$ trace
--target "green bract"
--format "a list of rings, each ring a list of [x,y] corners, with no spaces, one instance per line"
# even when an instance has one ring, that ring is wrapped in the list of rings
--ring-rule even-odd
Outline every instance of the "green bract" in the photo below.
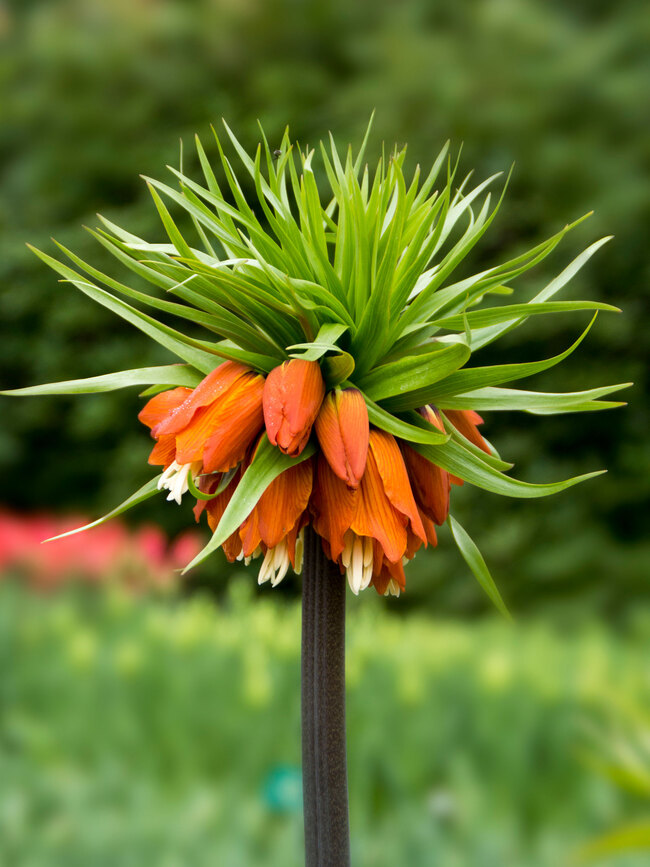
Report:
[[[405,440],[436,465],[477,486],[499,494],[524,498],[550,495],[597,473],[550,484],[532,485],[505,474],[511,465],[475,447],[450,425],[445,433],[429,425],[415,410],[429,403],[441,409],[520,410],[537,414],[599,410],[622,405],[604,398],[630,384],[616,384],[573,393],[542,393],[503,386],[555,366],[575,350],[593,323],[560,355],[534,362],[484,366],[473,354],[536,315],[618,309],[610,305],[588,301],[556,301],[555,296],[608,239],[596,241],[530,301],[509,303],[517,280],[551,253],[578,220],[528,251],[459,281],[454,273],[488,229],[499,208],[507,182],[496,204],[489,190],[498,174],[470,189],[470,175],[460,179],[446,144],[425,176],[418,166],[408,179],[405,174],[405,148],[379,159],[373,169],[364,160],[368,132],[359,153],[339,154],[332,138],[316,150],[303,150],[285,133],[278,150],[272,150],[264,134],[254,156],[248,155],[225,124],[240,165],[236,171],[215,132],[221,171],[220,181],[198,137],[195,142],[204,177],[202,184],[171,167],[171,184],[146,178],[168,240],[149,242],[106,220],[90,234],[137,277],[137,289],[101,272],[58,243],[69,265],[35,249],[37,255],[69,282],[167,348],[181,363],[16,390],[10,393],[26,395],[107,391],[131,385],[150,386],[146,395],[179,385],[193,387],[224,359],[238,361],[266,375],[288,357],[320,362],[327,387],[355,385],[364,394],[371,424]],[[294,461],[262,444],[204,555],[222,543],[252,510],[269,482]],[[456,520],[450,519],[451,534],[483,587],[499,606],[503,606],[478,549]],[[156,493],[155,480],[140,490],[112,515]],[[256,201],[249,201],[237,174],[255,187]],[[176,221],[181,213],[194,231],[182,232]]]

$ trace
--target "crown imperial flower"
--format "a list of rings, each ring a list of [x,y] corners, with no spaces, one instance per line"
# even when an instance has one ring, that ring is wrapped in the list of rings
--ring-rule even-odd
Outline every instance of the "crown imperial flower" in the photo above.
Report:
[[[498,210],[486,189],[497,175],[471,190],[448,159],[446,145],[427,175],[406,176],[404,149],[380,160],[374,172],[363,162],[367,136],[359,154],[341,157],[335,145],[319,148],[328,189],[323,198],[315,173],[316,151],[303,152],[284,135],[280,148],[272,151],[264,137],[253,159],[225,126],[250,185],[246,191],[217,139],[228,195],[224,195],[201,143],[196,141],[206,186],[173,169],[180,188],[146,179],[169,241],[149,243],[107,221],[92,235],[121,262],[156,290],[147,294],[105,275],[59,244],[74,267],[39,251],[34,251],[66,280],[161,343],[180,363],[19,390],[19,394],[90,392],[143,384],[149,399],[138,416],[156,440],[148,460],[162,472],[114,511],[119,512],[164,489],[175,503],[191,495],[197,520],[205,513],[213,536],[191,566],[221,546],[229,560],[261,559],[259,582],[279,583],[291,568],[300,571],[304,528],[311,527],[356,594],[372,585],[379,593],[397,595],[406,588],[404,565],[420,548],[437,544],[437,528],[445,525],[481,585],[501,611],[505,607],[477,547],[450,512],[452,485],[467,483],[501,495],[525,498],[554,494],[596,474],[536,486],[512,477],[508,465],[479,431],[484,413],[522,410],[534,414],[593,411],[622,405],[604,398],[628,384],[616,384],[571,393],[546,393],[509,387],[513,383],[559,364],[579,346],[594,320],[570,347],[555,357],[515,364],[481,365],[480,350],[534,316],[617,309],[599,302],[554,300],[568,281],[608,239],[595,242],[538,293],[528,298],[520,278],[547,256],[578,221],[528,250],[471,276],[456,277],[456,270],[488,229]],[[142,312],[141,306],[194,324],[191,335]],[[197,232],[188,239],[177,226],[168,203],[190,216]],[[246,195],[253,190],[259,205],[253,210]]]

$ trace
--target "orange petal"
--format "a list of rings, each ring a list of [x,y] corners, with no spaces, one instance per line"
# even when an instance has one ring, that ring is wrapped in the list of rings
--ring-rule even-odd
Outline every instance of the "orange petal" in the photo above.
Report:
[[[437,545],[437,534],[435,528],[434,522],[427,517],[425,513],[421,513],[422,522],[426,532],[428,542],[431,546],[436,547]]]
[[[314,426],[322,451],[334,473],[351,487],[358,487],[366,466],[369,438],[369,424],[366,404],[360,391],[356,389],[337,389],[328,394],[323,401]]]
[[[407,538],[406,530],[407,518],[394,508],[386,494],[373,449],[373,435],[376,431],[372,431],[370,437],[370,446],[366,469],[359,488],[354,517],[349,528],[359,536],[368,536],[378,541],[381,545],[386,558],[394,562],[402,558],[406,548]]]
[[[422,456],[407,444],[403,443],[402,452],[416,502],[424,514],[439,525],[444,524],[449,511],[450,489],[450,479],[448,473]]]
[[[240,535],[244,544],[244,555],[249,556],[262,541],[268,548],[276,547],[298,524],[307,506],[312,488],[313,471],[310,459],[287,469],[275,479],[264,492],[251,514],[244,522],[240,530]]]
[[[192,392],[191,388],[179,387],[174,389],[161,392],[152,397],[145,405],[138,415],[138,419],[151,429],[161,422],[187,398]]]
[[[396,509],[409,520],[412,531],[426,544],[426,536],[412,492],[405,463],[396,440],[391,434],[378,430],[373,430],[370,435],[370,448],[375,459],[385,492],[392,505]]]
[[[161,465],[167,468],[175,459],[176,448],[174,435],[167,435],[160,438],[156,443],[149,456],[148,463],[152,465]]]
[[[308,521],[308,516],[305,511],[303,514],[286,536],[286,540],[291,567],[295,569],[296,563],[296,543],[301,529],[305,526]]]
[[[318,363],[299,359],[291,359],[273,369],[266,378],[263,399],[264,417],[268,438],[272,445],[276,445],[285,453],[292,456],[298,456],[306,445],[325,393],[325,387]]]
[[[223,421],[206,443],[203,455],[204,466],[207,471],[226,471],[244,459],[253,441],[263,427],[263,416],[261,399],[263,387],[263,377],[257,377],[244,392],[236,399],[225,401],[222,408],[223,414]]]
[[[445,410],[444,413],[448,420],[463,436],[480,449],[489,454],[491,453],[488,445],[479,432],[477,426],[483,423],[483,420],[479,414],[471,410]]]
[[[227,471],[243,459],[251,440],[259,431],[263,423],[262,406],[263,378],[259,375],[248,373],[241,377],[215,402],[198,410],[187,427],[176,436],[177,460],[181,464],[203,459],[205,472]]]
[[[344,535],[349,528],[355,513],[359,491],[349,489],[345,483],[334,474],[323,455],[318,455],[316,478],[310,505],[313,516],[313,527],[329,548],[328,557],[333,560],[338,560],[344,548]]]
[[[401,590],[405,591],[405,576],[402,562],[392,563],[384,559],[378,574],[373,576],[372,583],[380,595],[384,595],[392,578],[398,583]]]
[[[261,543],[261,535],[259,529],[259,513],[255,508],[240,526],[238,533],[242,546],[244,556],[248,557],[252,555]]]
[[[198,485],[198,489],[202,492],[208,494],[212,494],[218,486],[222,478],[222,474],[213,474],[211,475],[203,475],[199,478]],[[209,501],[198,499],[196,504],[193,509],[195,519],[198,523],[200,517],[207,507]]]
[[[236,473],[235,475],[223,492],[213,499],[208,501],[206,507],[210,529],[214,532],[216,530],[226,508],[232,497],[240,479],[240,473]],[[234,532],[226,541],[222,546],[227,559],[231,562],[237,559],[242,550],[241,541],[237,532]],[[218,486],[219,478],[216,477],[217,481],[210,483],[208,487],[214,489]]]
[[[173,412],[152,432],[156,437],[165,434],[178,433],[186,427],[200,408],[211,404],[228,390],[241,377],[252,372],[247,367],[235,362],[227,361],[219,366],[204,378],[201,382]]]

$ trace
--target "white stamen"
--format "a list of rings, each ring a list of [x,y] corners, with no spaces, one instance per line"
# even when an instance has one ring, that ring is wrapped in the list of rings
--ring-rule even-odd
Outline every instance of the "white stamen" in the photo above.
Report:
[[[237,561],[242,562],[242,560],[247,567],[252,560],[257,558],[262,555],[262,550],[259,545],[249,556],[244,556],[243,548],[240,552],[237,557]]]
[[[341,562],[345,568],[351,590],[356,595],[368,587],[372,579],[373,565],[373,540],[368,537],[360,537],[351,531],[347,531],[344,538],[345,545],[341,557]]]
[[[355,537],[352,549],[352,557],[350,567],[348,567],[348,575],[351,582],[352,590],[357,596],[360,591],[363,580],[363,542],[359,537]]]
[[[342,565],[347,569],[350,565],[352,554],[352,548],[355,536],[352,531],[348,530],[345,534],[344,539],[344,547],[341,555]]]
[[[167,498],[168,502],[174,500],[180,505],[183,494],[187,492],[189,488],[188,477],[191,472],[193,480],[196,480],[203,464],[199,461],[180,465],[174,460],[171,465],[164,471],[159,480],[157,486],[159,490],[165,489],[169,491]]]
[[[284,546],[276,546],[275,566],[278,571],[275,574],[271,579],[271,584],[273,588],[280,583],[287,573],[290,565],[290,561],[288,551],[288,547],[284,539]]]
[[[244,558],[244,562],[247,567],[253,559],[256,559],[262,556],[262,548],[258,545],[256,549],[252,553],[252,554]]]
[[[368,537],[364,537],[364,567],[372,564],[373,560],[373,540]]]
[[[258,575],[258,584],[262,584],[270,580],[272,586],[275,587],[280,583],[287,573],[290,563],[287,541],[284,538],[278,545],[273,548],[269,548],[266,553]]]
[[[296,574],[301,574],[303,565],[304,547],[304,527],[299,533],[296,540],[294,557],[295,565],[294,570]]]
[[[397,597],[400,597],[401,589],[398,583],[395,579],[391,578],[384,594],[385,596],[390,595]]]
[[[363,576],[361,590],[366,589],[370,584],[372,579],[373,565],[373,540],[368,537],[364,537],[363,542]]]

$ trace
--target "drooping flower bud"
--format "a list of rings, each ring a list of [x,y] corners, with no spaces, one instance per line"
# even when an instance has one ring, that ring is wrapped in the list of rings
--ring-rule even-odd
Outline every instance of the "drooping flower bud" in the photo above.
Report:
[[[305,448],[325,394],[325,386],[318,363],[299,359],[291,359],[274,368],[266,378],[263,395],[264,420],[269,441],[287,455],[294,457],[299,455]]]
[[[445,415],[450,423],[468,440],[473,444],[488,454],[490,454],[490,449],[486,442],[479,432],[477,427],[483,423],[482,417],[476,412],[472,410],[445,410]]]
[[[369,438],[369,424],[367,408],[361,392],[357,389],[342,389],[338,388],[326,395],[315,423],[315,430],[322,450],[331,468],[335,474],[353,488],[358,487],[366,467]]]
[[[428,520],[440,526],[446,521],[449,511],[451,478],[448,472],[439,467],[421,455],[407,443],[402,442],[402,452],[409,475],[414,496],[419,509]],[[444,425],[437,410],[429,404],[417,410],[424,419],[439,430],[444,433]],[[432,526],[427,533],[428,538],[434,545],[435,531]]]
[[[449,512],[450,494],[450,478],[447,472],[422,456],[409,445],[404,442],[402,449],[404,460],[408,471],[415,500],[422,512],[436,524],[441,526],[446,520]]]

